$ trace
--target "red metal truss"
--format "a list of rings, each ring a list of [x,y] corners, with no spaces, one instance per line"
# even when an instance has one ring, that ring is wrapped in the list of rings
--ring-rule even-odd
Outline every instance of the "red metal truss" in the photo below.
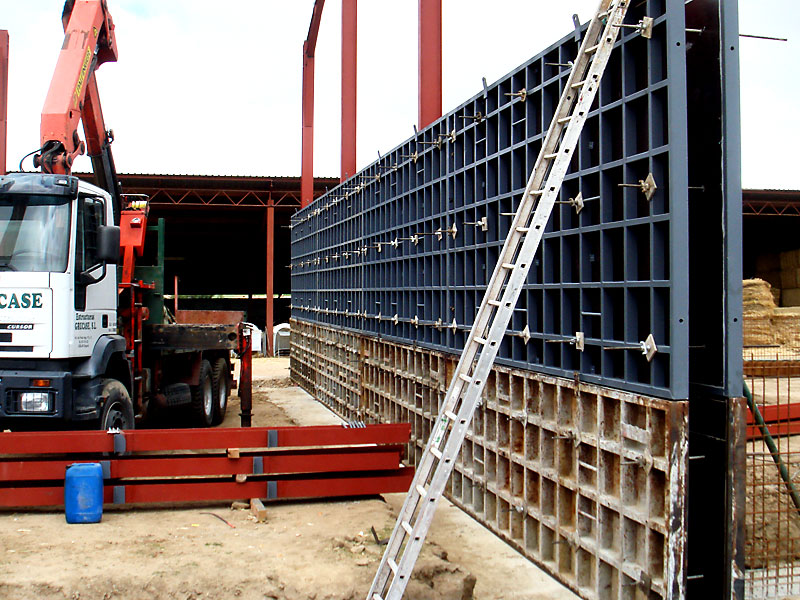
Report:
[[[265,208],[271,205],[283,209],[298,209],[301,205],[301,179],[297,177],[260,177],[140,174],[119,174],[119,181],[127,194],[146,194],[152,206],[222,207],[239,208],[252,207]],[[317,197],[339,181],[335,178],[316,178],[313,182],[313,197]],[[82,179],[91,180],[92,175],[78,174]]]
[[[800,216],[800,193],[795,190],[760,190],[748,189],[742,191],[743,211],[743,216]]]
[[[166,502],[226,501],[250,498],[260,498],[270,500],[284,499],[348,497],[403,492],[407,490],[413,478],[414,468],[403,467],[392,471],[373,472],[348,476],[315,476],[286,480],[248,480],[241,482],[184,480],[168,482],[133,482],[122,485],[103,486],[104,504],[126,504]],[[0,488],[0,507],[58,506],[64,504],[64,490],[62,486]]]
[[[124,452],[130,452],[240,448],[311,447],[375,444],[402,444],[409,440],[411,426],[407,423],[370,425],[363,428],[347,428],[340,426],[326,426],[259,428],[178,429],[172,430],[127,430],[112,434],[102,431],[41,432],[16,432],[0,433],[0,454],[61,454],[73,452],[92,452],[109,453],[124,447]]]

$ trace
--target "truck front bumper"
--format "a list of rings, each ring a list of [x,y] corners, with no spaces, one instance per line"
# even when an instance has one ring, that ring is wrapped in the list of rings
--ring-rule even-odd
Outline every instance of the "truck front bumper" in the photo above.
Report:
[[[68,419],[73,420],[82,418],[73,414],[72,389],[72,376],[70,372],[56,371],[20,370],[18,371],[0,371],[0,418],[8,419],[27,418]]]

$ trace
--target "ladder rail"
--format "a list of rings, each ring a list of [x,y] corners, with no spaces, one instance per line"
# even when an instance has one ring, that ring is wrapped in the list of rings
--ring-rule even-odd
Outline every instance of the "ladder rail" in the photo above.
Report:
[[[602,0],[590,24],[552,120],[495,268],[431,434],[368,595],[368,600],[382,600],[388,582],[389,588],[386,600],[401,598],[435,512],[436,503],[443,492],[485,386],[485,380],[494,362],[518,298],[530,269],[530,263],[540,243],[587,116],[628,8],[628,0]],[[419,492],[430,477],[429,487],[424,496]],[[399,561],[395,560],[407,538],[406,546]],[[412,529],[409,524],[416,513],[416,520]],[[446,438],[444,449],[438,450]]]

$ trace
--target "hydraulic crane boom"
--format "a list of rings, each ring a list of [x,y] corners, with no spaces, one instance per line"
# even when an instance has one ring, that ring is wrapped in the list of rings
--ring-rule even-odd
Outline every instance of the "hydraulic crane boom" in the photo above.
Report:
[[[119,223],[121,206],[120,189],[110,148],[114,133],[106,130],[98,94],[95,71],[103,63],[117,61],[117,49],[113,22],[107,8],[107,0],[66,0],[62,15],[65,37],[42,113],[41,126],[41,153],[34,156],[34,164],[46,173],[69,174],[75,158],[87,150],[91,159],[97,185],[110,193],[113,199],[115,223]],[[80,140],[77,129],[82,119],[87,143]]]

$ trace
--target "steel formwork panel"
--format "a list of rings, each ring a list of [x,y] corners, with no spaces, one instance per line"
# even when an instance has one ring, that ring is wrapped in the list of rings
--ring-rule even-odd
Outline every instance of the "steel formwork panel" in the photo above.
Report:
[[[626,598],[685,598],[686,494],[688,455],[688,403],[651,398],[571,380],[496,366],[487,380],[481,407],[476,413],[445,492],[449,499],[586,599],[611,600]],[[347,400],[320,396],[339,415],[372,423],[411,423],[411,437],[406,455],[410,464],[418,464],[456,366],[453,355],[364,336],[354,341],[352,334],[324,326],[292,321],[292,378],[312,394],[335,388],[342,377],[352,380],[354,394]],[[339,337],[346,354],[328,357],[330,342]],[[326,361],[326,367],[308,371],[317,361]]]
[[[701,154],[709,164],[739,164],[735,118],[736,104],[724,101],[737,90],[723,75],[733,68],[725,55],[728,38],[735,40],[735,17],[723,18],[718,0],[696,0],[691,3],[646,0],[631,7],[627,21],[635,24],[643,15],[655,18],[651,40],[627,28],[621,36],[602,82],[551,220],[497,359],[500,364],[580,380],[662,398],[688,399],[693,382],[721,396],[737,395],[739,307],[725,300],[740,279],[741,261],[735,254],[741,230],[740,217],[730,211],[741,195],[737,178],[690,168],[686,157]],[[446,352],[460,353],[567,77],[579,45],[574,34],[567,36],[295,215],[292,226],[292,316],[297,319]],[[700,122],[690,136],[689,123],[700,115],[687,91],[687,72],[695,80],[705,75],[706,93],[718,101],[711,107],[726,129]],[[705,43],[717,52],[716,64],[687,46],[687,27],[706,26]],[[651,199],[634,186],[652,174],[658,187]],[[659,350],[649,363],[639,346],[651,334]],[[569,202],[580,193],[586,201],[580,213]],[[698,266],[719,242],[709,268]],[[586,337],[583,352],[573,343],[578,331]],[[690,362],[705,368],[690,370]]]

